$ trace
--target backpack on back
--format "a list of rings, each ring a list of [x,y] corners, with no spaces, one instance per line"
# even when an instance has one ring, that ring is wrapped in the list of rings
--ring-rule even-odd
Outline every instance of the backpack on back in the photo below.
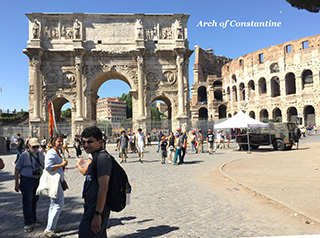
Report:
[[[127,193],[131,193],[131,186],[128,180],[126,173],[122,167],[117,162],[112,155],[105,151],[101,151],[100,153],[105,153],[111,158],[112,162],[112,169],[109,181],[109,183],[106,202],[111,211],[119,212],[123,210],[125,208],[126,204],[126,199]],[[93,164],[95,164],[92,169],[93,174],[94,172],[94,177],[96,178],[97,171],[97,167],[96,163]]]

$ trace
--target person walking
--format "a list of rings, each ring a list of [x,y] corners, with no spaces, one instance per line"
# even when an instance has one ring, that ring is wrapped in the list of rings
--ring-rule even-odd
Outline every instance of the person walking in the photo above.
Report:
[[[168,157],[168,163],[170,164],[174,162],[175,152],[175,143],[174,145],[175,138],[173,132],[170,132],[170,134],[168,138],[168,152],[169,150]]]
[[[11,142],[8,136],[6,139],[6,149],[7,153],[10,153],[10,146]]]
[[[226,132],[226,139],[227,141],[226,148],[229,148],[230,144],[230,136],[229,132]]]
[[[81,135],[82,139],[82,143],[85,151],[93,156],[92,161],[88,167],[83,191],[84,205],[84,211],[81,222],[79,226],[79,238],[107,238],[107,227],[110,214],[110,210],[106,202],[108,189],[112,168],[112,158],[102,148],[102,132],[97,126],[93,126],[84,129]]]
[[[75,135],[74,140],[73,147],[75,148],[76,152],[76,156],[78,159],[81,155],[82,154],[81,149],[81,144],[80,137],[79,135]]]
[[[208,146],[209,154],[213,154],[214,150],[213,152],[214,142],[214,136],[213,131],[214,130],[210,129],[209,128],[207,136],[207,140]]]
[[[46,228],[42,234],[46,237],[60,237],[56,234],[61,230],[57,226],[58,220],[61,212],[64,205],[64,195],[61,183],[64,179],[64,170],[68,163],[68,161],[63,159],[61,152],[62,147],[63,143],[63,135],[56,134],[51,137],[48,145],[49,149],[46,154],[45,159],[45,169],[50,173],[56,172],[60,174],[60,182],[58,185],[58,191],[57,198],[50,198],[50,202],[48,214],[48,219]]]
[[[161,140],[162,136],[164,136],[161,130],[159,130],[158,137],[158,145],[157,152],[159,152]]]
[[[182,138],[181,138],[183,145],[181,149],[181,162],[178,163],[183,163],[184,161],[185,156],[187,152],[187,139],[188,137],[185,131],[183,134],[182,132]],[[179,136],[180,138],[180,135]]]
[[[120,153],[121,161],[120,163],[127,162],[127,157],[129,145],[129,140],[128,136],[127,136],[125,131],[123,131],[125,130],[121,131],[121,135],[118,143],[118,148]]]
[[[191,150],[193,151],[197,148],[195,147],[197,136],[196,138],[195,131],[192,131],[191,134],[190,138],[191,142]]]
[[[165,136],[163,136],[162,135],[160,144],[161,158],[161,164],[165,164],[166,159],[167,157],[167,153],[168,143]]]
[[[63,142],[62,150],[63,156],[67,157],[66,158],[70,158],[70,154],[68,148],[68,144],[67,137],[68,136],[64,135]],[[66,155],[65,151],[66,153],[67,151],[67,156]]]
[[[24,143],[25,143],[23,138],[21,137],[20,133],[18,133],[16,134],[17,138],[17,141],[13,143],[17,144],[16,145],[17,151],[17,155],[16,159],[14,163],[16,164],[18,160],[24,149]]]
[[[181,161],[181,147],[182,147],[180,143],[180,140],[179,135],[180,137],[179,130],[181,128],[178,128],[177,132],[178,131],[175,135],[175,156],[173,165],[177,165],[177,160],[179,156],[179,164]]]
[[[40,143],[41,145],[41,150],[44,152],[42,153],[46,153],[47,144],[46,137],[43,136]]]
[[[44,156],[41,150],[39,150],[40,144],[37,138],[30,138],[27,150],[22,153],[15,167],[14,177],[15,179],[15,192],[22,192],[22,201],[24,221],[24,232],[29,233],[33,231],[35,227],[43,226],[43,223],[37,220],[36,213],[36,206],[39,199],[39,196],[36,195],[36,191],[38,187],[41,174],[44,167]]]
[[[142,134],[142,130],[140,127],[138,130],[138,134],[136,136],[136,141],[137,149],[139,157],[139,160],[142,164],[143,162],[143,154],[145,142],[145,137],[143,132]]]
[[[198,131],[197,138],[197,145],[198,151],[199,153],[203,153],[204,152],[203,149],[203,135],[201,129]]]

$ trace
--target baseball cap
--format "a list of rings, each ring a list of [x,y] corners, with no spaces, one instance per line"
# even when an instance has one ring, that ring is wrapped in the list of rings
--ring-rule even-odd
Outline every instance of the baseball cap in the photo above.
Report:
[[[181,128],[177,128],[177,131],[181,131]]]
[[[167,138],[164,137],[166,136],[162,136],[161,138],[162,140]]]
[[[29,141],[29,145],[32,146],[40,146],[40,144],[37,138],[31,138]]]

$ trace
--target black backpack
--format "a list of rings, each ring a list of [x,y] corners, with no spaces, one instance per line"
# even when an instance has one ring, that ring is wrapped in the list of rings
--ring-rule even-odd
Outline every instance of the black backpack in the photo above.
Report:
[[[128,180],[128,178],[125,171],[124,170],[118,163],[114,158],[114,157],[104,150],[103,150],[99,152],[102,153],[106,153],[108,157],[110,157],[112,161],[112,169],[109,181],[109,183],[106,202],[107,202],[108,206],[111,211],[119,212],[123,210],[125,208],[126,204],[126,194],[131,192],[131,186]],[[95,179],[96,177],[97,171],[96,163],[92,163],[92,174],[93,172]]]

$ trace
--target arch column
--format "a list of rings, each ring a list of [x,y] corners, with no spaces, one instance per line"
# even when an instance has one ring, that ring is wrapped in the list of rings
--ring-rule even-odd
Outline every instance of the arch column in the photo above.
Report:
[[[184,92],[183,73],[183,66],[184,58],[182,54],[178,54],[176,60],[178,75],[177,73],[178,89],[178,116],[185,116],[184,97]]]
[[[83,91],[83,81],[82,77],[83,61],[83,56],[85,53],[84,49],[75,49],[76,55],[75,59],[76,79],[76,106],[77,104],[76,113],[76,121],[83,121],[83,100],[84,96]]]
[[[141,120],[145,118],[145,112],[144,93],[144,60],[142,55],[138,53],[137,58],[138,77],[138,102],[139,114],[138,118]]]

